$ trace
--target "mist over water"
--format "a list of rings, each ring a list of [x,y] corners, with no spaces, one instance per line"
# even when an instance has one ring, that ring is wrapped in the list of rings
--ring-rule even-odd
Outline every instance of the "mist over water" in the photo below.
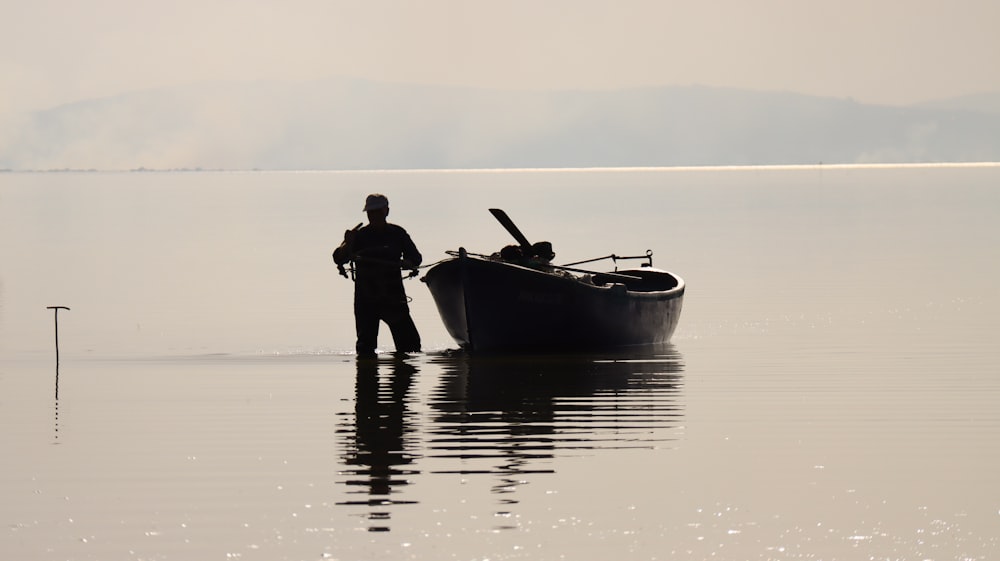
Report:
[[[1000,397],[996,247],[1000,247],[1000,168],[992,166],[588,170],[476,172],[1,174],[0,179],[0,446],[0,552],[11,559],[402,559],[799,559],[993,559],[998,554]],[[675,272],[687,281],[684,311],[671,345],[599,354],[471,357],[456,351],[422,282],[405,281],[426,353],[399,359],[384,327],[377,362],[355,362],[350,281],[340,278],[329,256],[345,230],[363,220],[361,207],[369,191],[388,194],[392,220],[406,227],[430,265],[460,246],[485,254],[512,242],[486,209],[503,207],[529,239],[552,241],[558,263],[653,250],[655,266]],[[60,369],[56,378],[52,309],[69,306],[59,314]]]
[[[7,120],[0,129],[0,170],[221,170],[304,170],[549,168],[711,165],[920,163],[931,162],[986,162],[1000,160],[1000,94],[905,107],[863,104],[850,99],[698,86],[620,89],[611,91],[544,91],[468,88],[391,83],[345,79],[305,81],[216,82],[135,92],[65,105]]]

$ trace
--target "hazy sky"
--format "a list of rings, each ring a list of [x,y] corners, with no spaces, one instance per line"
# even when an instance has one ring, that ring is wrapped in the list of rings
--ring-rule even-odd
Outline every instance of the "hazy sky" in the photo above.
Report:
[[[1000,90],[1000,0],[684,0],[508,0],[500,1],[448,0],[0,0],[0,115],[134,90],[215,79],[306,79],[348,75],[381,80],[512,88],[615,88],[650,85],[707,85],[797,92],[892,104]]]

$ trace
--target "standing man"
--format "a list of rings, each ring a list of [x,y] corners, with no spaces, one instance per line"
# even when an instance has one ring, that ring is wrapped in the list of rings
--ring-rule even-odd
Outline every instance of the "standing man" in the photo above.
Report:
[[[407,299],[402,282],[401,269],[417,269],[423,258],[408,234],[402,227],[387,222],[389,203],[384,195],[376,193],[368,196],[363,211],[367,213],[369,225],[345,231],[344,241],[333,253],[333,259],[339,266],[351,261],[355,262],[355,283],[354,306],[357,339],[356,350],[359,358],[374,358],[380,320],[389,326],[397,352],[420,352],[420,338],[409,312]]]

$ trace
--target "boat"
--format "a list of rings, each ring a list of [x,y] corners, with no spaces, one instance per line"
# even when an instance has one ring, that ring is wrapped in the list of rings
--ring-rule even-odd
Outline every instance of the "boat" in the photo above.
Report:
[[[652,267],[652,251],[633,257],[608,256],[564,265],[551,265],[551,245],[547,242],[530,243],[501,209],[489,209],[520,243],[489,255],[471,253],[464,248],[447,252],[450,257],[433,265],[421,279],[429,289],[448,333],[462,349],[472,352],[526,352],[585,351],[668,343],[679,321],[686,284],[678,275]],[[647,261],[640,266],[605,272],[583,270],[574,266],[602,259],[622,260],[641,259]]]

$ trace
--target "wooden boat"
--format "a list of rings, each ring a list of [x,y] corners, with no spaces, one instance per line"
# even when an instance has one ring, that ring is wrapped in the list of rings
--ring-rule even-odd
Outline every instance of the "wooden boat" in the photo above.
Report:
[[[525,256],[513,257],[501,254],[476,255],[461,248],[449,258],[434,265],[421,280],[427,284],[448,332],[462,348],[473,352],[590,350],[668,342],[678,324],[685,287],[683,280],[672,273],[652,267],[652,253],[632,258],[607,256],[614,259],[646,259],[644,266],[603,273],[553,265],[528,250],[540,244],[529,244],[501,210],[490,209],[521,243]]]

